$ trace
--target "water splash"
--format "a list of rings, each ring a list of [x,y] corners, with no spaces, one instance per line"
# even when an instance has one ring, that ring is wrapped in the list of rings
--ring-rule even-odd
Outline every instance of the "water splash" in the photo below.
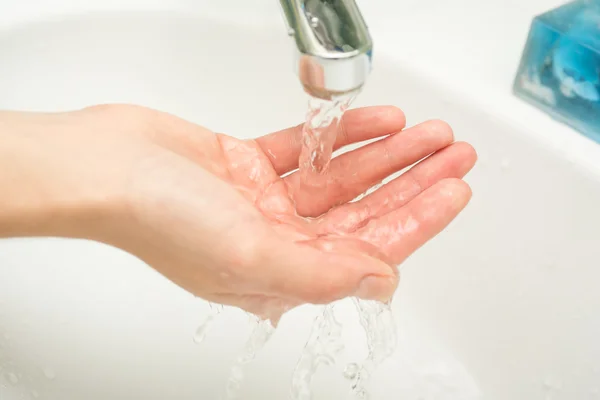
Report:
[[[353,198],[352,202],[357,202],[361,200],[367,196],[371,194],[380,188],[384,185],[384,182],[380,182],[380,183],[374,185],[366,191],[358,196],[354,199]]]
[[[303,131],[303,147],[299,162],[303,194],[306,201],[314,201],[312,194],[327,187],[326,173],[330,164],[342,116],[355,97],[351,96],[336,99],[329,101],[312,98],[309,102],[309,109]],[[361,324],[366,333],[369,355],[362,365],[349,364],[344,372],[344,376],[352,381],[352,396],[357,399],[368,399],[368,394],[366,386],[377,366],[394,352],[397,341],[397,333],[390,306],[377,302],[354,299]],[[311,382],[319,366],[323,364],[334,364],[336,355],[344,348],[341,339],[341,325],[336,321],[331,305],[326,307],[323,315],[317,318],[309,339],[293,374],[291,395],[293,400],[311,400]],[[377,190],[383,183],[379,183],[352,201],[358,201]]]
[[[324,365],[328,366],[334,364],[337,356],[344,348],[341,337],[342,333],[342,325],[336,320],[333,305],[327,305],[322,314],[316,318],[309,338],[293,373],[291,388],[291,398],[294,400],[308,400],[312,399],[312,395],[311,382],[317,371],[320,366]]]
[[[256,355],[267,343],[275,331],[275,328],[269,320],[262,320],[255,318],[256,326],[248,339],[242,352],[235,361],[231,369],[229,378],[227,382],[225,400],[235,400],[240,399],[240,390],[245,374],[245,367],[255,359]]]
[[[354,363],[349,363],[345,368],[343,374],[344,378],[348,379],[349,380],[354,380],[357,376],[360,370],[360,366],[358,364]]]
[[[386,359],[392,355],[396,348],[397,344],[397,331],[390,304],[385,304],[380,302],[363,300],[354,297],[353,301],[359,314],[360,323],[365,331],[367,340],[369,354],[356,374],[352,386],[351,394],[356,399],[365,400],[369,398],[367,387],[369,381],[376,368]]]
[[[210,310],[209,314],[200,326],[196,330],[193,339],[196,344],[202,343],[206,337],[206,336],[210,329],[213,325],[215,320],[219,314],[223,311],[223,305],[218,304],[214,303],[209,303]]]

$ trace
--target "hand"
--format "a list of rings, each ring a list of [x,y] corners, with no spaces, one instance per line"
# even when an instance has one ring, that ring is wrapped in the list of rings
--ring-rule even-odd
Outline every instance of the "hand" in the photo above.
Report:
[[[28,187],[41,187],[51,205],[44,213],[39,201],[19,201],[20,214],[29,216],[27,228],[12,235],[44,235],[84,237],[114,245],[136,255],[179,286],[206,300],[237,306],[275,320],[287,309],[305,303],[325,303],[348,296],[387,300],[393,295],[399,279],[395,266],[438,233],[463,209],[470,197],[470,189],[461,179],[472,167],[477,155],[467,143],[453,143],[453,133],[446,123],[432,121],[404,130],[404,115],[394,107],[373,107],[347,112],[335,148],[370,139],[386,137],[333,159],[327,176],[327,189],[299,210],[308,220],[297,215],[294,201],[302,195],[299,174],[295,172],[301,148],[301,125],[253,140],[241,140],[219,134],[164,113],[133,106],[100,106],[65,114],[11,116],[12,125],[26,132],[45,130],[34,135],[38,149],[25,151],[35,163],[20,162],[33,178]],[[373,185],[422,159],[412,169],[356,203],[349,202]],[[16,148],[30,148],[22,140]]]

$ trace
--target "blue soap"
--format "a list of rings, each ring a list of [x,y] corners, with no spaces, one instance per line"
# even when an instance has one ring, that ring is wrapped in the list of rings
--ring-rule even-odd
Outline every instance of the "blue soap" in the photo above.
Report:
[[[600,142],[600,0],[578,0],[540,15],[533,20],[514,85],[514,93],[521,98],[528,101],[557,119],[571,126],[592,139]]]

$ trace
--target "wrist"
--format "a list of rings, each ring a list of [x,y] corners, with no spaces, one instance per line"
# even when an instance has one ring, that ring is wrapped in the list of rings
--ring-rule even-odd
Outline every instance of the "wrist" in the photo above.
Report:
[[[84,148],[76,143],[82,139],[75,140],[77,126],[72,123],[72,117],[56,114],[0,113],[0,194],[0,237],[50,236],[95,239],[101,239],[111,222],[122,209],[122,197],[115,192],[105,191],[106,187],[97,184],[102,171],[90,169],[86,163],[92,161],[84,154]]]

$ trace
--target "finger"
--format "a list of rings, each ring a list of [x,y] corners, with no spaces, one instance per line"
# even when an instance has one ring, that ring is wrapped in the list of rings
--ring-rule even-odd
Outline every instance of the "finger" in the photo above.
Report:
[[[378,106],[356,109],[347,111],[341,122],[334,149],[350,144],[388,135],[402,130],[405,125],[405,118],[403,112],[395,106]],[[304,123],[300,125],[258,138],[256,141],[267,156],[278,174],[282,175],[297,168],[302,145],[302,131]]]
[[[470,144],[462,142],[457,142],[439,151],[417,164],[408,171],[359,201],[346,204],[332,210],[324,216],[323,220],[319,225],[319,233],[324,234],[335,232],[340,233],[345,233],[354,231],[364,224],[368,220],[382,216],[406,204],[422,192],[441,180],[449,178],[462,178],[471,170],[477,160],[477,154]]]
[[[400,264],[411,254],[445,228],[459,213],[466,205],[471,197],[471,191],[469,187],[464,181],[457,179],[446,179],[437,183],[423,192],[407,205],[382,216],[371,220],[368,224],[354,233],[354,237],[369,243],[378,248],[385,254],[390,262],[394,264]]]
[[[342,155],[334,159],[327,174],[327,184],[319,186],[320,197],[311,196],[310,201],[306,201],[302,198],[310,194],[303,183],[299,172],[285,177],[295,201],[300,215],[314,217],[322,214],[337,205],[350,201],[386,177],[407,167],[432,153],[441,149],[452,143],[453,139],[453,131],[447,123],[440,121],[429,121]]]
[[[255,142],[249,141],[241,141],[237,139],[226,135],[218,134],[217,137],[222,150],[222,156],[228,171],[230,179],[240,188],[245,188],[244,194],[249,195],[253,202],[263,195],[267,189],[280,180],[280,177],[270,168],[270,164],[265,155]]]
[[[376,258],[368,256],[358,250],[353,252],[348,244],[348,239],[345,243],[319,240],[301,243],[281,243],[272,247],[267,256],[260,261],[262,267],[260,276],[269,295],[292,299],[298,303],[326,304],[350,296],[358,296],[363,298],[386,301],[393,295],[398,280],[393,268]]]

